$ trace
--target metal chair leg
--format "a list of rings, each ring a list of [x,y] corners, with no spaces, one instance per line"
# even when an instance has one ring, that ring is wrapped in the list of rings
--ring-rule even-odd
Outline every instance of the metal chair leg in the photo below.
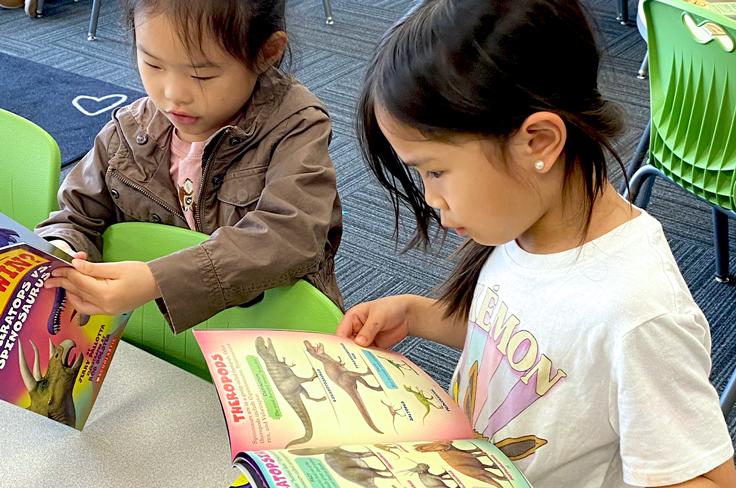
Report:
[[[622,25],[629,25],[628,0],[618,0],[618,13],[616,18],[620,23]]]
[[[90,18],[87,40],[90,41],[96,40],[96,33],[101,4],[101,0],[93,0],[92,10]]]
[[[638,73],[637,78],[643,80],[647,78],[648,74],[648,50],[645,54],[645,55],[639,70]]]
[[[326,24],[329,25],[333,25],[334,21],[332,11],[331,0],[323,0],[323,5],[326,18]]]
[[[621,186],[620,191],[622,194],[626,192],[627,188],[627,183],[630,184],[631,180],[636,172],[640,169],[646,160],[649,147],[651,127],[651,121],[649,121],[646,126],[642,135],[638,143],[632,158],[626,167],[624,180]]]
[[[37,1],[36,12],[36,17],[42,17],[45,0],[39,0]]]
[[[716,281],[723,283],[727,283],[731,281],[729,270],[729,245],[728,222],[728,216],[720,210],[714,207],[712,210],[713,220],[713,234],[714,244],[716,251]]]
[[[725,417],[730,411],[736,402],[736,368],[732,374],[727,384],[720,397],[720,403],[722,411]]]
[[[654,166],[646,165],[639,169],[632,178],[629,185],[629,189],[624,193],[624,197],[636,205],[641,208],[646,208],[650,200],[652,189],[656,176],[665,176],[662,172]]]

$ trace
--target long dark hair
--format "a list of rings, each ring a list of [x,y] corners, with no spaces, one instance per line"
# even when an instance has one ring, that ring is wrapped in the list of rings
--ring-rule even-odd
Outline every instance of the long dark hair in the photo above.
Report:
[[[449,139],[460,134],[478,135],[503,143],[535,112],[548,111],[557,114],[566,124],[567,138],[564,152],[566,188],[574,174],[580,173],[586,197],[586,231],[595,199],[602,193],[607,181],[606,150],[623,166],[610,141],[624,128],[621,108],[601,98],[597,83],[600,55],[586,12],[577,0],[426,0],[384,34],[368,69],[358,107],[357,131],[363,156],[380,183],[390,194],[398,227],[401,204],[408,206],[416,218],[416,232],[408,247],[429,244],[428,229],[432,223],[439,223],[439,214],[425,203],[422,189],[393,150],[377,124],[376,109],[378,105],[401,123],[417,129],[430,139]],[[445,307],[446,315],[468,316],[474,289],[482,267],[493,249],[470,241],[460,249],[458,265],[441,289],[440,301]]]
[[[202,44],[203,39],[210,36],[218,41],[223,50],[251,68],[255,68],[262,48],[273,33],[280,31],[286,32],[285,11],[285,0],[121,0],[124,26],[133,38],[133,46],[135,46],[135,14],[143,12],[152,15],[165,14],[177,28],[181,40],[188,52],[196,52]],[[284,57],[291,57],[288,49]],[[278,61],[279,67],[285,58]]]

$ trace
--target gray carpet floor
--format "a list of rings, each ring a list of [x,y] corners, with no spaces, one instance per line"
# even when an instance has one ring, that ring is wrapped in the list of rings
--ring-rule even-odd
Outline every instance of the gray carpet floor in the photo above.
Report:
[[[387,198],[371,179],[357,152],[352,120],[355,102],[365,64],[379,36],[413,4],[411,0],[333,0],[335,25],[325,26],[321,3],[317,0],[289,0],[289,28],[294,54],[294,70],[299,78],[327,104],[333,119],[335,136],[330,150],[337,168],[339,189],[345,208],[345,232],[337,263],[339,282],[348,305],[389,294],[404,293],[428,294],[452,268],[447,255],[457,240],[450,238],[444,248],[427,257],[416,251],[401,255],[392,237],[393,219]],[[103,1],[97,42],[88,42],[85,38],[92,0],[46,0],[45,17],[31,20],[20,10],[0,11],[0,51],[12,55],[142,91],[139,78],[131,63],[130,52],[120,27],[116,2]],[[671,246],[694,296],[710,321],[713,339],[713,382],[720,391],[736,364],[736,286],[716,283],[713,279],[713,250],[710,231],[710,212],[707,206],[674,187],[657,184],[649,211],[662,221]],[[598,30],[606,49],[601,81],[603,94],[625,106],[631,128],[616,146],[625,160],[631,155],[648,117],[648,84],[634,77],[646,48],[635,27],[620,26],[614,19],[616,2],[612,0],[585,0],[596,16]],[[457,351],[422,340],[408,339],[398,346],[443,385],[447,385],[458,357]],[[731,269],[736,271],[736,232],[731,224]],[[729,419],[732,435],[736,440],[736,414]],[[411,229],[402,229],[400,236],[405,239]],[[614,178],[620,178],[620,172],[613,169]]]

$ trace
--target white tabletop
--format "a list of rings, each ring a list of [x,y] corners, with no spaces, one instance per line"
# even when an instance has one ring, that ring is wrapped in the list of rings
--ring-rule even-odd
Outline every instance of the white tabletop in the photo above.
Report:
[[[115,355],[96,403],[82,432],[43,418],[16,406],[0,401],[0,487],[31,487],[52,486],[62,488],[132,487],[188,487],[225,488],[237,477],[236,469],[231,468],[229,447],[223,414],[213,385],[131,345],[121,342]]]

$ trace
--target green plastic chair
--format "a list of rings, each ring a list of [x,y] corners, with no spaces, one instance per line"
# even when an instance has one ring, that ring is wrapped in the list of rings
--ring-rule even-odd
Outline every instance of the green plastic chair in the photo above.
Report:
[[[681,0],[645,0],[643,6],[648,35],[651,112],[648,164],[636,169],[636,160],[627,173],[633,174],[630,184],[632,200],[644,208],[648,204],[654,179],[658,176],[677,185],[698,197],[712,207],[716,261],[716,280],[723,282],[730,281],[729,266],[728,217],[736,217],[736,20]],[[736,400],[736,370],[721,396],[721,408],[728,413]]]
[[[340,309],[324,294],[304,280],[298,280],[294,284],[266,290],[261,301],[249,307],[233,307],[222,312],[194,328],[271,328],[328,332],[334,332],[342,316]],[[103,235],[103,261],[110,262],[130,260],[147,261],[176,252],[182,249],[198,245],[210,236],[182,228],[159,224],[138,222],[112,224]],[[173,333],[154,302],[150,302],[134,311],[125,329],[122,339],[205,379],[210,380],[209,371],[191,329],[177,335]]]
[[[57,143],[47,132],[35,124],[13,113],[0,109],[0,211],[30,229],[48,217],[50,212],[58,209],[56,195],[59,185],[61,157]]]

